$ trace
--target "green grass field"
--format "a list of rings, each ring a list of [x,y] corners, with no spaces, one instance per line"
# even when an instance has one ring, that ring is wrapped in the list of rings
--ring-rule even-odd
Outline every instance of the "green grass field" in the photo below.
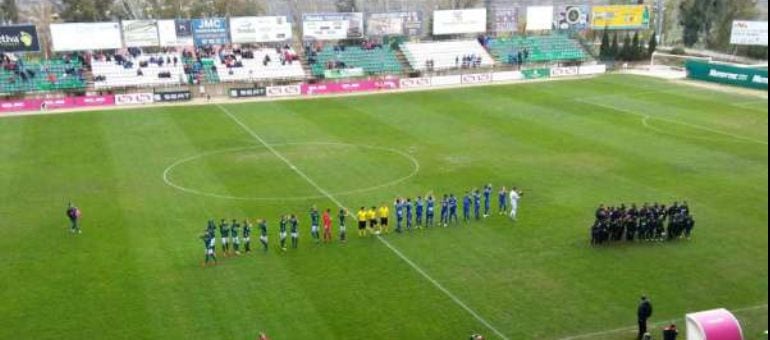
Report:
[[[639,77],[611,75],[591,79],[341,98],[183,107],[159,107],[0,119],[0,302],[0,339],[92,339],[135,338],[253,339],[262,330],[275,339],[466,339],[473,331],[497,338],[492,327],[509,339],[559,339],[593,333],[587,339],[634,339],[636,302],[642,293],[650,296],[655,307],[652,323],[683,318],[684,313],[719,307],[737,309],[748,339],[766,339],[768,287],[768,101]],[[490,181],[497,188],[514,184],[525,190],[517,224],[497,215],[477,224],[359,240],[349,224],[350,243],[315,246],[310,243],[307,213],[311,205],[335,209],[334,199],[351,209],[390,201],[397,195],[453,192],[457,194]],[[588,229],[598,203],[661,201],[666,203],[688,199],[697,220],[694,240],[660,244],[622,244],[590,248]],[[217,267],[200,268],[204,252],[198,237],[208,218],[269,218],[272,250],[224,260]],[[300,250],[277,252],[277,216],[292,211],[302,219]],[[74,200],[83,211],[83,235],[70,235],[64,212],[68,200]]]

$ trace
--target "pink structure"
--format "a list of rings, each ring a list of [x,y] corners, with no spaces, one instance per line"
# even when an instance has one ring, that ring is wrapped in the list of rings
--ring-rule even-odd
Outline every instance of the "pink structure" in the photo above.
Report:
[[[725,309],[714,309],[716,310],[705,311],[686,315],[687,331],[687,340],[743,340],[743,336],[741,327],[738,321],[732,313]]]

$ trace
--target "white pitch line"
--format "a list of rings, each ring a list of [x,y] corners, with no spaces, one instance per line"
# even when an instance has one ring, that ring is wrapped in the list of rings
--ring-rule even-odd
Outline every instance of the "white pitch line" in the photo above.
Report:
[[[575,336],[571,336],[562,338],[559,340],[572,340],[590,338],[597,336],[613,334],[624,332],[628,332],[633,331],[637,329],[636,327],[625,327],[611,330],[583,334]],[[768,305],[767,304],[759,305],[731,310],[731,312],[735,314],[740,313],[756,310],[763,309],[767,309]],[[653,323],[649,325],[653,328],[657,326],[670,324],[680,320],[683,318],[674,319]]]
[[[726,136],[745,141],[764,145],[768,145],[768,142],[738,135],[722,131],[699,125],[676,120],[660,117],[652,117],[655,119],[685,126],[696,129]],[[646,114],[614,106],[603,104],[593,102],[579,98],[575,99],[575,101],[581,102],[590,105],[597,106],[642,117],[643,118],[649,116]]]
[[[434,279],[381,236],[377,236],[378,240],[427,280],[459,306],[502,339],[508,340],[510,339],[493,326],[476,312],[468,306],[442,285]],[[272,153],[281,160],[292,170],[322,194],[338,206],[349,211],[345,206],[330,193],[324,189],[297,167],[288,159],[281,154],[227,109],[219,104],[215,105],[243,129]]]

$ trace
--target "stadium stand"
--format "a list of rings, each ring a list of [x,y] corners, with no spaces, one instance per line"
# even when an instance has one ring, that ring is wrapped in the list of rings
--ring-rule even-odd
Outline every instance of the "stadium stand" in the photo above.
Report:
[[[92,72],[94,76],[94,85],[96,89],[120,87],[131,87],[177,85],[181,83],[184,73],[183,63],[179,53],[171,53],[140,55],[135,53],[125,54],[119,53],[112,56],[106,55],[94,56],[92,60]]]
[[[462,40],[460,41],[451,41],[419,43],[409,42],[402,44],[401,48],[413,69],[418,70],[436,70],[458,68],[490,67],[494,65],[494,60],[480,43],[476,40]]]
[[[247,49],[237,49],[220,51],[219,56],[211,61],[216,67],[218,80],[224,82],[250,81],[272,79],[301,79],[305,77],[305,73],[296,53],[289,47],[271,49],[269,48]],[[212,69],[209,65],[207,69]],[[204,63],[206,69],[207,63]]]
[[[8,54],[0,54],[0,93],[9,93],[32,92],[62,90],[84,89],[86,85],[84,74],[83,60],[79,58],[62,58],[39,61],[25,61]]]
[[[402,70],[402,66],[397,57],[395,50],[387,46],[366,42],[360,46],[343,46],[339,45],[331,46],[322,46],[306,47],[306,54],[308,63],[311,67],[312,76],[318,77],[323,76],[326,70],[342,69],[349,68],[361,68],[367,74],[372,75],[388,73],[400,73]]]
[[[512,64],[516,64],[516,58],[518,53],[526,50],[528,54],[527,62],[581,61],[587,59],[587,55],[578,41],[569,38],[563,35],[548,35],[546,36],[517,36],[506,38],[493,39],[489,41],[489,50],[496,60],[502,63]]]

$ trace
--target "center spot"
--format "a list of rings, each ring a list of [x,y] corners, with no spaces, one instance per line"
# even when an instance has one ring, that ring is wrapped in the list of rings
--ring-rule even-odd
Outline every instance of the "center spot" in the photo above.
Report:
[[[289,165],[263,146],[244,147],[207,152],[178,161],[165,171],[164,181],[175,188],[189,193],[219,198],[249,200],[283,200],[320,198],[325,197],[297,172],[301,172],[332,195],[341,195],[364,192],[380,189],[403,182],[416,174],[419,169],[419,163],[408,154],[394,149],[362,145],[331,143],[271,144],[277,153],[289,160]]]

